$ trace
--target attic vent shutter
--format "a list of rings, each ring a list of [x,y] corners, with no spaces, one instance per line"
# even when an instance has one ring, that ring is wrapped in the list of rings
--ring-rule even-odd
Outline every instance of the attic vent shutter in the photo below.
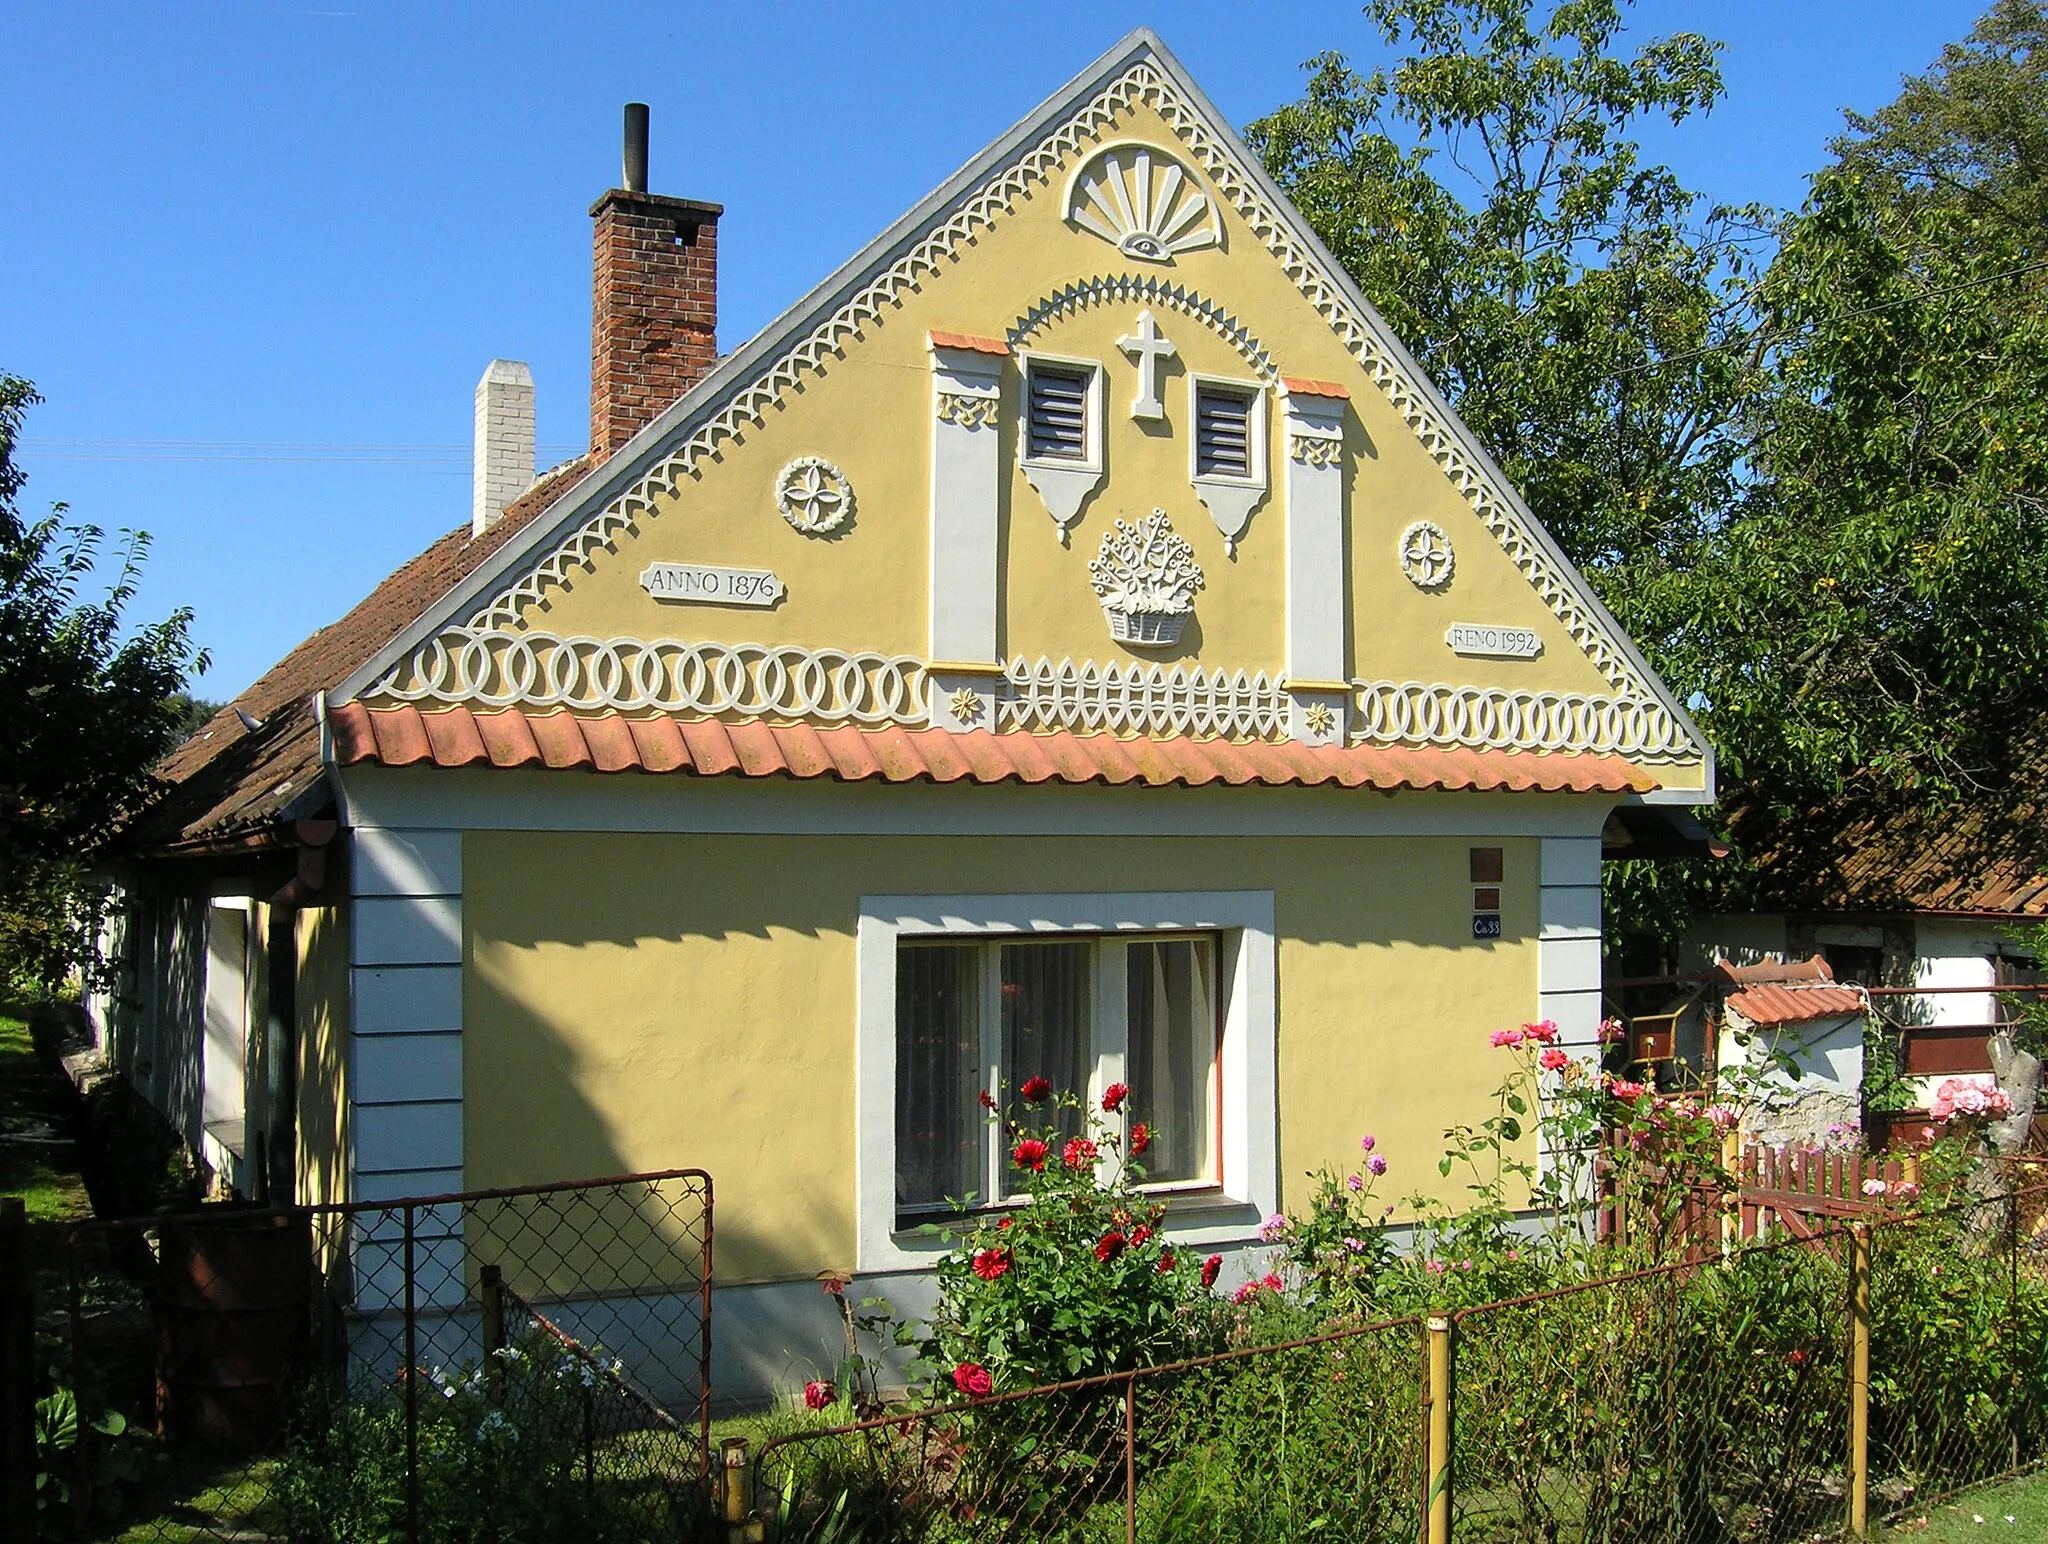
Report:
[[[1090,375],[1082,370],[1034,365],[1029,372],[1028,454],[1033,457],[1085,460],[1087,456],[1087,409]]]
[[[1201,384],[1196,392],[1196,435],[1195,458],[1197,475],[1249,478],[1253,472],[1251,453],[1251,416],[1253,400],[1250,394]]]

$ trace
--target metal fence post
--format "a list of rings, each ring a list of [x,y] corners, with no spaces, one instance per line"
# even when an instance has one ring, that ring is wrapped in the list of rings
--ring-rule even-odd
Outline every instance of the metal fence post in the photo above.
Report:
[[[1135,1408],[1136,1375],[1133,1373],[1126,1377],[1124,1407],[1124,1477],[1126,1538],[1127,1544],[1136,1544]]]
[[[10,1544],[26,1544],[37,1536],[34,1341],[34,1311],[27,1264],[25,1200],[20,1197],[0,1197],[0,1478],[0,1539]]]
[[[1446,1315],[1431,1315],[1427,1321],[1428,1352],[1427,1369],[1427,1445],[1426,1544],[1448,1544],[1451,1535],[1452,1505],[1451,1319]]]
[[[416,1544],[420,1536],[418,1482],[418,1388],[419,1374],[416,1333],[415,1217],[413,1205],[408,1201],[403,1209],[404,1342],[405,1358],[405,1491],[408,1540]]]
[[[498,1355],[505,1347],[502,1269],[494,1263],[486,1263],[479,1266],[479,1293],[481,1316],[481,1352],[486,1394],[493,1405],[503,1402],[503,1359]]]
[[[1852,1224],[1849,1281],[1850,1334],[1847,1529],[1853,1537],[1863,1538],[1867,1534],[1869,1461],[1868,1448],[1868,1405],[1870,1370],[1871,1230],[1867,1221]]]

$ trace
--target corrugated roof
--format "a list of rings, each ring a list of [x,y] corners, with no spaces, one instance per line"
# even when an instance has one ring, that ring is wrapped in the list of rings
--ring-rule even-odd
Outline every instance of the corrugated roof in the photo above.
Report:
[[[1153,786],[1332,784],[1349,788],[1629,793],[1655,786],[1646,772],[1615,756],[1202,740],[1123,738],[1106,735],[1008,733],[733,723],[711,719],[450,709],[424,713],[411,706],[374,709],[351,702],[330,709],[329,726],[337,763],[411,766],[575,769],[889,781],[1143,784]]]

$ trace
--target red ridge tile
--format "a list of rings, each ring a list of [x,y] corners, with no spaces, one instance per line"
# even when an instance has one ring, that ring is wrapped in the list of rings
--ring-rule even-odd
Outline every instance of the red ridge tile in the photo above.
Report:
[[[443,767],[460,767],[487,760],[488,755],[477,732],[474,716],[461,708],[419,715],[432,750],[434,763]]]
[[[499,768],[514,768],[539,764],[542,758],[526,715],[515,710],[475,715],[476,724],[493,766]]]

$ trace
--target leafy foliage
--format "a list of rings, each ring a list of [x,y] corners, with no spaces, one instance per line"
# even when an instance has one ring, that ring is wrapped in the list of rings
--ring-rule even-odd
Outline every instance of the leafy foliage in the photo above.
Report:
[[[93,928],[80,861],[147,798],[151,767],[174,741],[187,705],[183,693],[189,675],[204,668],[206,656],[191,643],[191,613],[182,607],[160,622],[131,626],[126,618],[150,544],[145,533],[125,530],[113,550],[113,579],[97,599],[85,596],[104,555],[105,534],[99,526],[70,523],[62,503],[41,519],[26,519],[18,506],[26,477],[13,458],[24,415],[40,400],[28,382],[0,373],[0,721],[8,726],[0,741],[0,958],[14,973],[51,984],[84,953]]]
[[[1408,51],[1394,68],[1360,76],[1335,52],[1311,60],[1305,97],[1250,126],[1250,137],[1276,178],[1625,624],[1654,639],[1672,624],[1663,583],[1697,558],[1733,488],[1741,446],[1733,431],[1755,371],[1739,343],[1754,325],[1744,298],[1764,211],[1706,206],[1666,168],[1644,163],[1629,129],[1650,115],[1680,122],[1719,100],[1718,45],[1686,32],[1622,53],[1623,0],[1576,0],[1540,8],[1524,0],[1372,0],[1365,12],[1388,45]]]
[[[939,1303],[922,1354],[939,1397],[974,1395],[1108,1373],[1172,1359],[1194,1347],[1202,1323],[1190,1308],[1208,1295],[1198,1279],[1201,1262],[1183,1257],[1164,1240],[1164,1203],[1142,1193],[1145,1128],[1121,1108],[1098,1115],[1074,1095],[1024,1086],[1021,1102],[1053,1117],[1043,1128],[1009,1125],[1011,1174],[1026,1196],[1022,1206],[998,1215],[984,1213],[937,1265]]]

